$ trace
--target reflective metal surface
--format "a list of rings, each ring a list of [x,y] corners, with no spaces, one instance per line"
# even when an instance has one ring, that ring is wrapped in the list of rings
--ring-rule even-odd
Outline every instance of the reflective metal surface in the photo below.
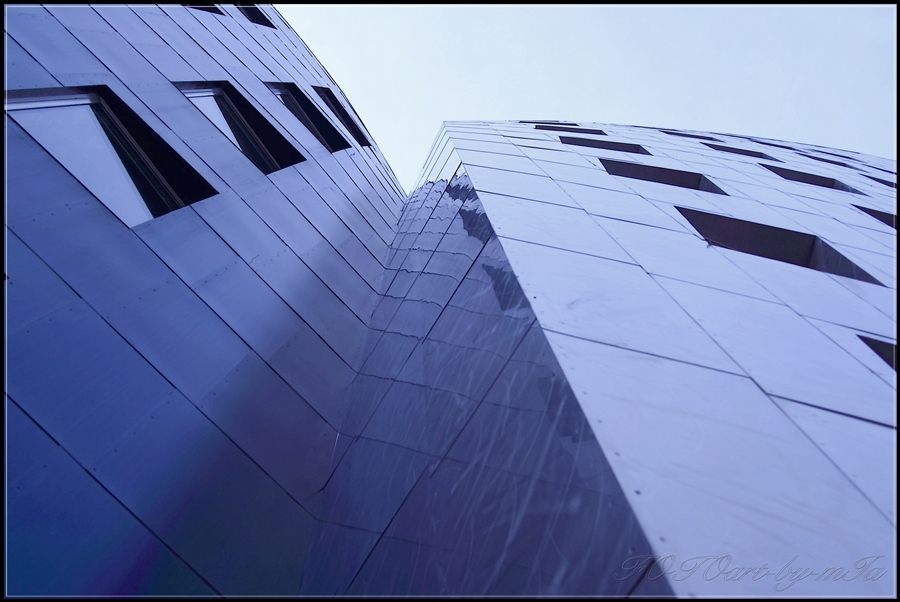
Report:
[[[69,157],[56,144],[76,123],[39,131],[7,116],[6,288],[7,590],[10,595],[731,596],[887,596],[896,594],[896,372],[865,341],[896,345],[896,229],[872,212],[896,216],[896,163],[855,153],[706,132],[679,132],[601,123],[459,122],[444,124],[409,198],[324,69],[270,6],[258,7],[268,25],[229,4],[216,13],[183,5],[168,6],[7,8],[7,92],[103,85],[219,193],[142,224],[121,217],[92,183],[110,184],[93,156]],[[684,215],[684,208],[816,237],[885,286],[710,244]],[[171,82],[228,82],[303,161],[266,175],[254,166]],[[291,84],[348,144],[330,148],[278,99],[271,83]],[[715,186],[686,186],[610,173],[603,165],[627,164],[638,174],[694,174]],[[760,165],[760,156],[819,182],[837,180],[844,189],[785,178]],[[605,145],[564,144],[559,132],[601,139]]]

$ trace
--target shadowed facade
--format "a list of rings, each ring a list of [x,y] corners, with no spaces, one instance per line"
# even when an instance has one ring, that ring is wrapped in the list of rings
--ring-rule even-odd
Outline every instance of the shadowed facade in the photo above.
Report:
[[[896,379],[891,363],[896,343],[896,163],[851,152],[825,164],[820,147],[618,125],[541,122],[445,123],[408,199],[351,105],[305,45],[271,6],[7,7],[6,8],[7,592],[13,595],[764,595],[779,592],[781,565],[847,568],[849,578],[799,580],[786,593],[808,595],[886,595],[894,590]],[[702,555],[772,572],[757,579],[688,574],[684,562]],[[877,556],[857,579],[853,563]]]

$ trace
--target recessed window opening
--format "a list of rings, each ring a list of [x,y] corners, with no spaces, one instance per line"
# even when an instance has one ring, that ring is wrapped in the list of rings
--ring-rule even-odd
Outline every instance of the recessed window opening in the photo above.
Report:
[[[781,167],[764,164],[759,164],[763,167],[775,173],[785,179],[831,189],[860,194],[861,192],[833,178],[807,173]]]
[[[648,181],[663,184],[724,195],[728,195],[718,187],[704,175],[696,173],[684,171],[601,158],[600,161],[608,172],[613,175]]]
[[[896,189],[897,185],[895,182],[889,181],[866,174],[861,174],[872,180],[880,183],[886,186]]]
[[[521,120],[517,123],[532,124],[546,124],[564,126],[578,126],[578,123],[550,120]]]
[[[896,172],[886,169],[878,167],[873,165],[868,165],[867,163],[867,167],[890,174],[896,176]]]
[[[859,160],[857,158],[844,155],[825,150],[817,149],[816,148],[817,152],[839,157],[846,159],[857,161]]]
[[[792,147],[774,143],[764,141],[752,138],[747,138],[747,139],[760,144],[768,146],[792,151],[796,151],[796,149]]]
[[[286,106],[320,142],[324,146],[332,153],[349,148],[350,144],[295,83],[270,83],[269,87]]]
[[[621,152],[626,152],[639,154],[650,155],[648,151],[640,145],[636,144],[611,141],[579,138],[564,136],[560,136],[560,141],[564,144],[581,146]]]
[[[886,212],[867,207],[856,205],[853,206],[885,224],[896,229],[896,215]]]
[[[708,143],[701,143],[708,147],[715,150],[752,157],[776,161],[780,161],[780,160],[760,152],[751,150]]]
[[[222,11],[214,5],[193,5],[183,4],[183,6],[194,9],[212,13],[214,14],[225,15]]]
[[[555,125],[539,125],[541,124],[533,126],[535,130],[557,131],[575,133],[605,135],[607,134],[603,130],[597,129],[575,127],[571,127]]]
[[[881,285],[877,280],[818,237],[814,235],[680,207],[675,207],[709,244],[732,250],[866,282]]]
[[[235,5],[251,22],[271,28],[276,28],[274,25],[256,5]]]
[[[811,155],[802,153],[798,153],[800,156],[822,162],[840,166],[853,169],[853,167],[845,163],[837,161]]]
[[[857,335],[863,342],[894,370],[896,370],[896,345],[888,342],[875,339],[861,335]]]
[[[360,128],[334,94],[331,89],[325,87],[313,86],[314,89],[347,129],[360,146],[371,146],[371,144]]]
[[[689,138],[718,142],[722,141],[712,137],[702,135],[692,134],[681,132],[672,131],[664,130],[658,130],[664,133],[669,135]]]
[[[285,139],[272,124],[228,82],[205,83],[179,83],[179,87],[188,99],[210,119],[263,173],[268,174],[305,160],[303,156]]]
[[[132,110],[104,85],[74,89],[45,91],[33,90],[25,94],[9,93],[5,107],[8,115],[30,135],[127,226],[131,227],[216,194],[216,190],[207,182]]]

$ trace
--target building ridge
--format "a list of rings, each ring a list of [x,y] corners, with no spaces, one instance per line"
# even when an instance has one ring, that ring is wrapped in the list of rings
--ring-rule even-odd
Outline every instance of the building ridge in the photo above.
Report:
[[[7,594],[14,596],[896,596],[896,162],[848,151],[716,132],[559,120],[447,121],[440,127],[414,190],[406,195],[367,129],[326,69],[270,5],[46,6],[6,6],[6,303]]]

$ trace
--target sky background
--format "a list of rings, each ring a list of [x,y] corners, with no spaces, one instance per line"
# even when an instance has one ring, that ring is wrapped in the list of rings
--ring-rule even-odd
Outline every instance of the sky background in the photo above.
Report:
[[[821,145],[897,159],[897,6],[700,7],[626,6],[417,6],[275,5],[345,92],[407,192],[414,184],[443,120],[562,120],[628,124],[748,135]]]

